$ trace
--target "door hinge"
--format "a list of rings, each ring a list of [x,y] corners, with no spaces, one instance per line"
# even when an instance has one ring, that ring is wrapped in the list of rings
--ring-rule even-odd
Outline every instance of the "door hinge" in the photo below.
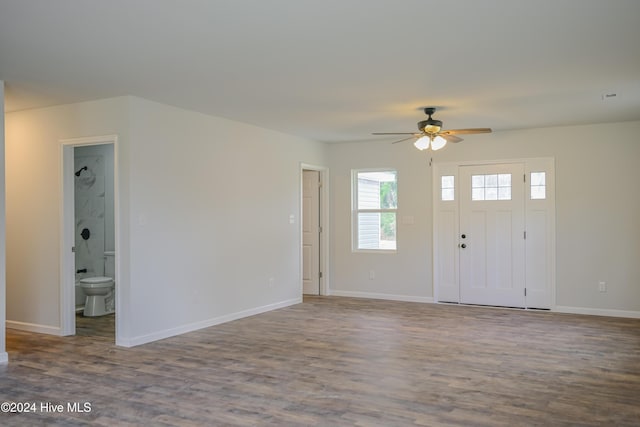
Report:
[[[527,291],[525,287],[524,289],[524,295],[526,298],[527,295]]]
[[[526,182],[526,174],[524,174],[523,177],[523,182],[527,183]]]
[[[523,232],[524,236],[524,239],[526,239],[527,233],[526,235],[526,231]]]
[[[74,245],[71,249],[71,252],[74,253],[76,252],[76,249]]]
[[[323,231],[322,226],[319,226],[319,233],[322,233]]]
[[[319,277],[320,279],[323,278],[323,273],[321,272],[319,272]]]

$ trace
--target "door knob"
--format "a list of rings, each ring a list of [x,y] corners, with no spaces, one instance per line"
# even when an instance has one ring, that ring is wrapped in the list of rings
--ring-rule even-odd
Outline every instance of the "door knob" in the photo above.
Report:
[[[461,248],[463,249],[466,248],[466,244],[462,243],[464,244],[461,244]]]
[[[461,237],[463,239],[467,238],[466,237],[466,234],[462,234]]]

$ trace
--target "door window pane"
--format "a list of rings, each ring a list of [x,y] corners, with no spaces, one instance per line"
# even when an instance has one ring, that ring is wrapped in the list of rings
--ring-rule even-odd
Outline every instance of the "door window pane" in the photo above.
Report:
[[[511,174],[499,174],[498,177],[498,186],[501,187],[511,187]]]
[[[498,187],[498,200],[511,200],[511,188],[510,186],[508,187]]]
[[[472,175],[472,188],[484,188],[485,184],[485,176],[483,175]]]
[[[476,201],[495,200],[511,200],[511,174],[487,174],[485,175],[472,175],[472,200]]]
[[[498,200],[498,188],[497,186],[493,187],[494,186],[489,187],[489,186],[485,188],[485,200]]]
[[[546,172],[532,172],[530,179],[531,184],[530,189],[530,199],[535,200],[546,199]]]
[[[455,197],[455,176],[441,176],[441,201],[453,201]]]
[[[480,201],[485,200],[485,192],[484,187],[480,188],[472,188],[472,200],[476,201]]]

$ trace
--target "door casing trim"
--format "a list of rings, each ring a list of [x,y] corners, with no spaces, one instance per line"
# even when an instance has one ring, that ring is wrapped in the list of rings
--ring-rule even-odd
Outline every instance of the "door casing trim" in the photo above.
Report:
[[[320,192],[320,226],[323,230],[320,234],[320,271],[323,275],[320,279],[320,295],[330,295],[330,290],[329,237],[330,232],[329,223],[329,171],[328,167],[311,164],[301,162],[299,168],[299,211],[298,215],[299,221],[299,231],[298,229],[299,240],[298,244],[300,251],[299,279],[300,289],[300,295],[303,295],[303,228],[302,220],[303,216],[303,170],[319,171],[320,176],[320,181],[321,185]]]
[[[555,224],[556,219],[555,202],[555,159],[551,157],[540,158],[525,158],[484,160],[480,161],[475,160],[447,162],[433,162],[432,167],[432,261],[432,289],[434,302],[439,302],[439,276],[438,241],[439,231],[438,214],[439,206],[440,183],[438,178],[442,169],[456,170],[455,201],[458,220],[456,234],[459,234],[459,195],[458,168],[462,166],[478,166],[511,163],[524,163],[525,173],[528,177],[531,171],[535,171],[542,166],[547,173],[547,192],[550,209],[548,237],[549,241],[548,265],[549,277],[548,277],[550,294],[549,309],[555,310],[556,306],[556,247]],[[526,222],[529,208],[527,202],[528,189],[525,184],[525,224]],[[459,252],[456,251],[454,263],[456,269],[459,269]],[[459,272],[456,272],[456,280],[458,287],[460,283]]]
[[[73,269],[74,262],[72,248],[75,244],[74,209],[74,148],[79,146],[102,145],[112,144],[114,159],[114,220],[115,242],[115,276],[116,314],[115,331],[115,338],[118,343],[118,337],[119,325],[123,322],[122,315],[120,268],[120,224],[118,178],[118,135],[113,135],[98,136],[66,139],[59,140],[60,162],[60,187],[61,191],[60,212],[61,221],[60,226],[60,294],[59,299],[60,321],[60,332],[61,336],[75,335],[76,331],[75,314],[75,275]]]

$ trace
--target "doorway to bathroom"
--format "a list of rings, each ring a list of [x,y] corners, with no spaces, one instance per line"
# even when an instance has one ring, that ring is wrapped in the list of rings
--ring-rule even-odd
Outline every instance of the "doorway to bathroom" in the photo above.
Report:
[[[63,217],[61,247],[61,325],[62,335],[83,335],[115,339],[117,331],[118,291],[117,257],[118,253],[117,180],[117,136],[72,139],[61,141],[62,153],[62,169]]]

